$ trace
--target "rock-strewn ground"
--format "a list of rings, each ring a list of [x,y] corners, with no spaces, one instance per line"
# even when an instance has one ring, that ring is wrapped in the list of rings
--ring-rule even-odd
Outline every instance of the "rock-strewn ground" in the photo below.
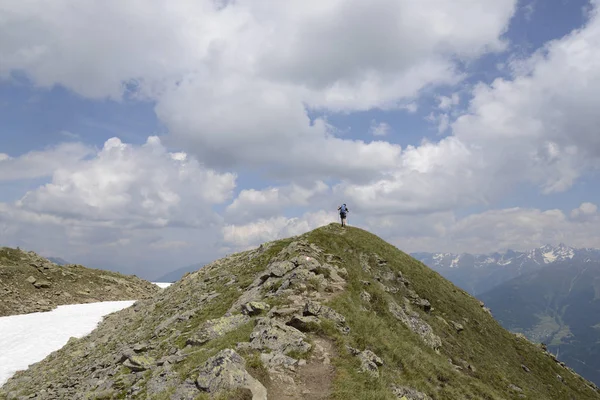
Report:
[[[70,265],[60,266],[32,252],[26,252],[18,249],[0,248],[0,316],[4,316],[51,310],[59,305],[88,303],[103,301],[135,300],[149,298],[161,290],[156,285],[134,276],[128,276],[113,272],[87,268],[79,265]]]
[[[545,400],[600,399],[597,389],[533,344],[502,329],[478,301],[394,247],[363,230],[332,224],[301,236],[275,242],[213,262],[149,299],[107,317],[93,333],[83,339],[73,339],[62,349],[10,379],[0,391],[0,399],[255,399],[392,399],[415,400],[470,399],[503,400],[524,398]]]

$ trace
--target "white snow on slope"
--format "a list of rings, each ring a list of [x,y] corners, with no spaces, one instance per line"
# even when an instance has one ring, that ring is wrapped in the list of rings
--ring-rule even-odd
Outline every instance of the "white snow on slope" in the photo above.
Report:
[[[105,315],[131,306],[135,301],[114,301],[60,306],[49,312],[32,313],[28,314],[0,317],[0,387],[18,370],[27,369],[29,365],[40,361],[53,352],[63,347],[71,337],[81,338],[93,331]]]
[[[158,286],[163,289],[173,284],[169,282],[151,282],[154,284]]]
[[[458,255],[451,261],[450,268],[454,268],[458,267],[458,264],[460,260],[460,255]]]
[[[542,254],[545,263],[550,263],[556,261],[557,257],[558,258],[554,251],[550,251]]]

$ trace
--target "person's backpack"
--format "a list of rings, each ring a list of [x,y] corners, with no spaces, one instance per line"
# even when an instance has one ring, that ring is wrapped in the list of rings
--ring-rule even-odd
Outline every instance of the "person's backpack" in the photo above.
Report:
[[[346,214],[348,210],[345,204],[343,204],[340,208],[340,214],[344,215]]]

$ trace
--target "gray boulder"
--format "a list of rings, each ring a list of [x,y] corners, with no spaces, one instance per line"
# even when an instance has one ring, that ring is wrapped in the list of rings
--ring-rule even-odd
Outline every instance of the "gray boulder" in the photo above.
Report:
[[[250,321],[249,316],[239,314],[237,315],[206,321],[203,325],[199,332],[187,340],[187,344],[195,346],[201,345],[211,340],[222,336],[234,330]]]
[[[383,362],[380,357],[379,357],[369,350],[364,350],[358,354],[358,358],[360,359],[361,363],[361,371],[369,374],[374,377],[379,377],[379,373],[378,366],[382,366]]]
[[[342,333],[348,333],[350,330],[350,328],[346,326],[346,322],[345,317],[340,314],[331,308],[314,301],[308,301],[305,305],[303,313],[306,316],[317,316],[323,318],[328,319],[334,322],[338,328]]]
[[[287,321],[287,325],[291,326],[303,332],[307,332],[313,330],[320,325],[320,321],[317,317],[311,316],[294,315],[288,323]]]
[[[243,314],[252,316],[260,314],[265,311],[269,311],[270,307],[267,303],[261,302],[252,301],[242,305],[241,310]]]
[[[40,280],[42,281],[37,281],[33,283],[34,286],[39,289],[40,288],[49,288],[51,287],[51,283],[49,281],[45,280]]]
[[[216,355],[208,360],[200,369],[196,382],[199,389],[210,393],[217,393],[230,390],[240,389],[247,389],[251,391],[253,400],[267,400],[267,390],[262,384],[248,373],[245,368],[245,360],[232,349],[226,349],[221,351]]]
[[[409,309],[406,305],[403,308],[394,302],[390,302],[388,306],[389,311],[400,321],[411,330],[417,334],[426,344],[436,350],[440,348],[442,344],[440,338],[434,334],[433,330],[430,325],[423,321],[421,319],[417,313]]]
[[[297,329],[293,327],[284,324],[283,322],[267,318],[260,318],[250,337],[250,346],[254,349],[260,350],[269,349],[283,354],[287,354],[293,352],[304,353],[310,350],[312,346],[305,341],[306,335]]]
[[[400,386],[393,386],[392,388],[393,392],[397,397],[402,400],[431,400],[433,399],[429,396],[412,388]]]

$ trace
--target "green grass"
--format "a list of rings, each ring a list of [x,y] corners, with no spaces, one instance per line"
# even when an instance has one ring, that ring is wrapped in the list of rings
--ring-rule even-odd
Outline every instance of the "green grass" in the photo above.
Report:
[[[578,379],[554,363],[532,344],[520,342],[480,308],[479,302],[421,263],[370,233],[356,228],[346,228],[345,234],[334,234],[340,229],[330,225],[305,235],[311,242],[343,258],[343,266],[349,271],[349,283],[346,291],[333,300],[329,305],[344,316],[352,330],[347,337],[333,330],[327,334],[335,336],[339,357],[335,362],[337,371],[333,398],[374,399],[392,398],[388,387],[393,383],[412,387],[441,399],[500,399],[511,398],[506,388],[511,383],[521,387],[529,397],[543,399],[569,399],[569,393],[577,393],[577,398],[598,398],[598,395],[583,387]],[[402,292],[395,295],[383,291],[361,267],[359,253],[376,253],[387,261],[387,268],[395,272],[399,271],[411,282],[410,287],[422,297],[430,300],[435,310],[430,316],[421,311],[421,318],[433,327],[435,333],[442,338],[443,344],[439,354],[424,345],[417,336],[398,321],[387,311],[387,303],[392,300],[402,304]],[[357,372],[357,360],[344,349],[347,344],[360,349],[370,349],[384,360],[380,378],[375,380]],[[476,373],[455,371],[448,358],[463,359],[475,366]],[[460,321],[466,329],[459,334],[434,316],[440,315],[447,321]],[[361,310],[360,294],[364,289],[371,295],[371,305],[367,311]],[[536,372],[527,374],[520,368],[520,364],[535,365]],[[567,386],[557,381],[556,374],[561,374],[567,381]],[[374,283],[364,288],[361,280],[369,280]],[[371,262],[370,267],[374,272],[382,268]]]
[[[0,250],[0,265],[14,265],[20,263],[21,259],[24,255],[21,250],[6,247],[2,247]]]
[[[159,357],[174,347],[188,353],[187,358],[172,367],[180,379],[194,378],[198,369],[211,357],[226,348],[237,349],[237,343],[248,342],[255,320],[201,346],[185,348],[186,339],[195,334],[206,320],[222,317],[243,292],[279,253],[294,240],[303,239],[318,246],[326,253],[318,260],[324,264],[327,254],[333,255],[337,265],[346,269],[348,273],[346,290],[336,294],[332,300],[324,303],[344,316],[351,331],[342,335],[333,322],[325,320],[310,327],[307,341],[314,342],[318,335],[334,343],[336,356],[331,359],[336,371],[331,394],[333,399],[376,400],[393,398],[391,385],[408,386],[426,393],[436,400],[501,400],[518,399],[506,389],[510,383],[522,387],[527,398],[543,400],[600,399],[599,395],[586,388],[580,379],[556,364],[538,348],[501,328],[497,321],[483,311],[477,300],[416,260],[375,236],[358,228],[341,228],[336,223],[310,232],[302,236],[272,243],[260,256],[250,259],[248,251],[216,264],[218,268],[204,268],[188,276],[140,307],[140,311],[125,310],[112,316],[91,335],[71,344],[53,359],[45,361],[45,371],[52,367],[57,373],[45,381],[32,370],[32,382],[22,389],[29,394],[48,382],[59,385],[85,366],[86,360],[72,356],[83,350],[90,341],[105,337],[112,338],[105,346],[98,346],[88,360],[113,354],[120,349],[115,343],[132,345],[142,340],[156,345],[150,356]],[[418,335],[406,327],[387,310],[391,300],[401,305],[407,293],[401,282],[385,284],[399,288],[398,293],[386,292],[361,266],[361,257],[366,254],[372,274],[401,273],[410,283],[410,288],[429,301],[434,309],[430,314],[412,307],[444,342],[438,352],[427,346]],[[384,365],[379,367],[380,377],[375,379],[359,371],[360,361],[348,351],[347,346],[372,351],[384,360]],[[252,350],[240,350],[250,374],[267,386],[270,382],[267,370],[261,361],[259,352]],[[154,329],[169,318],[195,309],[192,318],[174,322],[155,338]],[[247,399],[249,395],[246,390],[220,394],[222,399]],[[469,370],[457,371],[448,359],[473,365],[475,372]],[[266,301],[272,306],[285,306],[289,300],[269,297]],[[460,334],[443,320],[460,322],[465,328]],[[215,290],[221,295],[208,302],[199,300]],[[129,371],[123,367],[120,371],[124,392]],[[366,304],[359,295],[365,290],[371,295],[370,303]],[[318,290],[319,282],[315,279],[306,284],[313,290]],[[383,266],[376,264],[374,253],[388,262]],[[170,397],[168,391],[155,396],[157,400]],[[327,277],[328,269],[317,269],[317,274]],[[72,361],[71,368],[63,368],[64,359]],[[308,358],[309,354],[290,354],[295,358]],[[209,399],[209,394],[199,393],[196,399]],[[555,379],[558,373],[566,379],[564,384]],[[280,281],[267,290],[273,294]],[[530,373],[523,372],[522,363],[530,368]],[[226,285],[235,275],[236,281],[233,285]],[[136,384],[143,386],[149,375]]]

